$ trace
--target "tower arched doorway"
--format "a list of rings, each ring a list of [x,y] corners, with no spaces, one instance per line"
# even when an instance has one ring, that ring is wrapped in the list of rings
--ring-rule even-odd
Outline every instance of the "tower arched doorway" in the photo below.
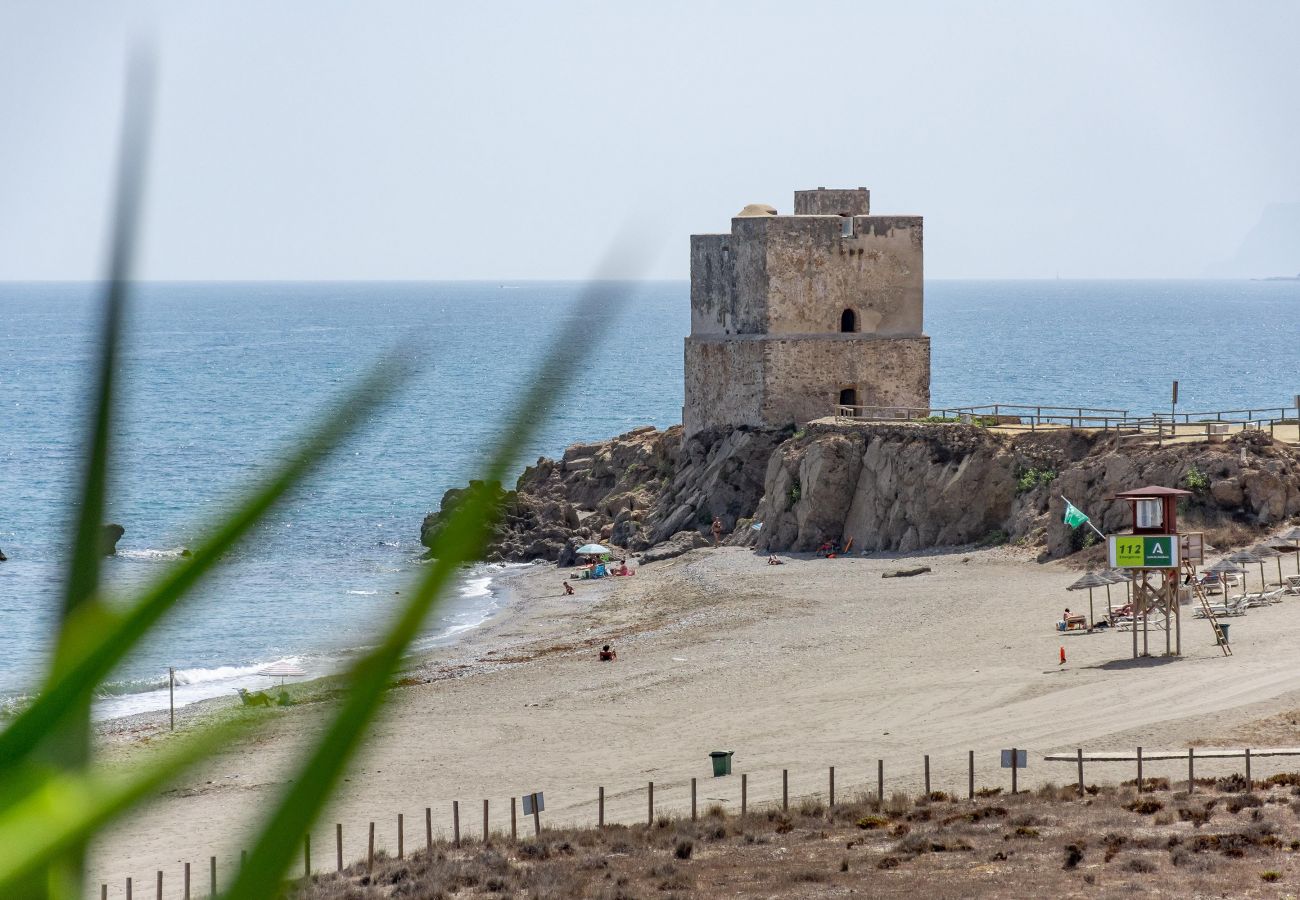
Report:
[[[859,331],[858,317],[855,311],[850,308],[846,308],[842,313],[840,319],[840,332],[845,333],[852,333]]]
[[[845,415],[856,416],[859,403],[859,397],[856,387],[844,387],[839,392],[839,404],[840,408],[849,407],[853,409],[842,410],[840,414]]]

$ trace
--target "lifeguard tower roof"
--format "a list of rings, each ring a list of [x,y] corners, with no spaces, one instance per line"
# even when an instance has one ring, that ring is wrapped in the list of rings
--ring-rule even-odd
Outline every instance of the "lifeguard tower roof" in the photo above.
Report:
[[[1193,492],[1181,489],[1158,486],[1148,486],[1143,488],[1131,490],[1116,494],[1112,499],[1123,500],[1170,496],[1191,496]]]

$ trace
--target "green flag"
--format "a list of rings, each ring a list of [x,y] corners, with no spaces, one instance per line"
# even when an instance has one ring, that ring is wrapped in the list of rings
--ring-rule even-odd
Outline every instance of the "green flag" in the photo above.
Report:
[[[1067,500],[1064,518],[1064,523],[1074,528],[1089,522],[1089,517]]]

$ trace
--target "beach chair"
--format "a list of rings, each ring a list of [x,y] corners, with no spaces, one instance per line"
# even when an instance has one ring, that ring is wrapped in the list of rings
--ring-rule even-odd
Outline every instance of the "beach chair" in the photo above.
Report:
[[[1300,595],[1300,574],[1287,576],[1285,580],[1287,584],[1284,592],[1289,595]]]

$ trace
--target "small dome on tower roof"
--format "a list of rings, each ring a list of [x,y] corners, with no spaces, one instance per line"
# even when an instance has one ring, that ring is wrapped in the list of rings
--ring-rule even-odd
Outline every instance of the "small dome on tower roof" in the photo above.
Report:
[[[735,217],[749,217],[772,216],[778,215],[775,207],[767,204],[757,203],[747,204]]]

